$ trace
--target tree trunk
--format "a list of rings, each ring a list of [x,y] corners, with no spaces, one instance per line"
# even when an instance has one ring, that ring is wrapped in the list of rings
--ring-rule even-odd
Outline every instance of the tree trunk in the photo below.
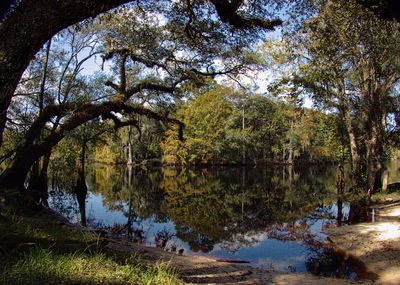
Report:
[[[246,148],[245,129],[245,111],[244,106],[243,104],[242,115],[242,135],[243,137],[242,142],[243,146],[242,155],[242,164],[245,165],[246,163]]]
[[[353,224],[367,221],[368,219],[368,209],[367,200],[365,199],[360,199],[362,200],[351,202],[350,205],[348,219],[349,224]]]
[[[344,166],[340,165],[339,166],[337,173],[336,183],[337,195],[337,216],[336,218],[337,222],[337,226],[341,226],[342,222],[343,215],[342,211],[343,207],[343,201],[345,185],[345,179],[343,167]]]
[[[82,110],[77,112],[72,115],[60,126],[40,142],[37,142],[42,130],[49,118],[57,114],[66,110],[70,110],[75,105],[51,105],[47,106],[39,117],[32,124],[30,128],[27,132],[23,141],[17,149],[11,166],[0,175],[0,196],[9,196],[7,192],[14,193],[24,189],[24,183],[29,171],[34,163],[42,156],[51,151],[54,146],[58,144],[60,140],[64,138],[66,134],[83,124],[102,115],[106,115],[113,111],[118,111],[123,110],[152,118],[158,120],[172,123],[183,124],[175,119],[162,116],[141,106],[136,106],[126,105],[124,101],[112,100],[97,104],[89,104],[82,106]],[[136,88],[140,90],[143,85],[141,85]]]
[[[39,105],[38,103],[39,109],[39,114],[41,114],[44,108],[44,100],[46,87],[47,73],[49,57],[50,50],[51,44],[51,39],[47,42],[45,56],[44,61],[44,65],[42,77],[42,81],[40,86],[39,99]]]
[[[373,192],[374,194],[375,188],[375,182],[377,170],[377,148],[378,140],[376,134],[376,127],[372,127],[373,131],[372,131],[370,140],[367,143],[367,160],[368,164],[367,169],[367,191],[368,199]]]
[[[381,182],[381,169],[382,165],[381,160],[382,142],[380,136],[382,136],[382,132],[379,128],[379,123],[373,120],[368,123],[372,126],[369,131],[369,138],[366,142],[367,156],[367,195],[368,201],[370,197],[376,190],[377,181]]]
[[[15,90],[25,68],[24,67],[19,70],[10,70],[11,68],[7,69],[1,65],[12,65],[11,61],[6,63],[5,61],[0,59],[0,146],[2,145],[3,139],[3,133],[6,125],[7,117],[7,112],[8,108],[11,103],[12,96]],[[1,49],[0,52],[1,55]]]
[[[132,227],[134,213],[132,207],[133,209],[132,201],[133,203],[133,199],[132,177],[132,165],[128,165],[127,171],[128,170],[127,180],[127,184],[129,192],[128,214],[127,225],[127,230],[128,238],[132,240],[133,238],[133,225]]]
[[[128,126],[128,159],[127,163],[128,165],[132,165],[133,163],[132,146],[131,140],[132,138],[131,139],[132,134],[132,130],[131,126]]]
[[[351,169],[352,189],[354,190],[358,187],[360,183],[361,159],[359,151],[359,148],[355,131],[353,124],[353,120],[350,113],[349,105],[350,103],[344,92],[344,86],[339,84],[340,88],[339,89],[340,110],[344,119],[348,136],[349,137],[351,158]]]
[[[51,153],[51,151],[44,156],[38,159],[31,168],[29,181],[28,186],[28,190],[33,194],[34,198],[37,202],[42,204],[48,207],[48,183],[47,170]],[[47,71],[51,44],[51,38],[46,45],[45,57],[43,62],[43,66],[42,80],[40,86],[40,90],[38,100],[39,111],[39,115],[42,114],[44,107],[44,100],[47,75]]]
[[[47,174],[49,161],[51,153],[50,152],[38,160],[34,163],[31,169],[30,174],[27,190],[31,193],[29,195],[33,197],[34,201],[45,206],[48,206],[48,176]]]
[[[355,132],[353,125],[351,116],[350,115],[348,109],[346,112],[345,119],[348,135],[350,143],[351,161],[351,172],[352,188],[354,189],[358,187],[360,183],[361,167],[361,157],[360,157],[358,145]]]
[[[25,180],[33,164],[42,156],[49,152],[52,148],[59,140],[55,141],[57,142],[53,141],[47,143],[43,143],[39,145],[33,145],[27,146],[17,152],[10,167],[3,172],[0,177],[0,189],[2,190],[6,189],[15,190],[17,189],[20,190],[24,189]]]
[[[367,156],[367,200],[369,204],[370,197],[376,190],[377,182],[381,182],[382,158],[385,134],[386,132],[386,109],[387,103],[386,94],[382,94],[379,89],[375,78],[374,83],[370,85],[368,90],[369,92],[366,99],[368,111],[368,121],[366,122],[367,136],[366,144]]]
[[[86,212],[86,198],[88,190],[87,187],[85,179],[85,168],[86,146],[86,141],[82,142],[82,147],[80,155],[78,170],[78,177],[75,189],[75,194],[76,194],[80,212],[81,219],[81,223],[82,227],[87,225]]]
[[[294,128],[294,124],[293,119],[291,120],[290,131],[289,145],[288,149],[289,153],[288,154],[288,158],[287,162],[290,164],[294,163],[293,162],[293,151],[294,145],[293,147],[294,141],[293,143]]]
[[[289,151],[288,158],[287,162],[290,164],[294,163],[293,162],[293,148],[291,144],[289,144]]]
[[[384,171],[383,176],[382,187],[382,191],[383,193],[387,193],[388,179],[389,173],[386,169],[386,171]]]

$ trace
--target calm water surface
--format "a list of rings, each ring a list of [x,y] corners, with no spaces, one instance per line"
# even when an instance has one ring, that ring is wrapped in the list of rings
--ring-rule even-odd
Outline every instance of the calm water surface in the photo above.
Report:
[[[182,171],[168,168],[158,169],[147,169],[94,165],[87,170],[86,179],[87,189],[78,189],[71,183],[74,179],[58,175],[52,182],[49,201],[50,206],[67,217],[72,221],[98,227],[109,227],[114,234],[148,245],[162,247],[166,250],[180,251],[187,255],[211,256],[216,258],[248,261],[251,265],[282,271],[310,272],[315,274],[356,279],[357,275],[349,265],[344,263],[336,256],[321,247],[321,242],[327,238],[321,231],[324,227],[335,226],[348,218],[350,205],[337,201],[335,184],[336,168],[305,167],[300,169],[288,168],[227,168],[192,170]]]

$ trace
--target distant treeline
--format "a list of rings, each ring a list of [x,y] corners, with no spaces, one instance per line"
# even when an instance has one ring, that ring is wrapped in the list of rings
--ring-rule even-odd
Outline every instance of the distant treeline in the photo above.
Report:
[[[178,126],[173,125],[167,126],[153,120],[141,120],[136,128],[122,129],[115,134],[105,133],[102,140],[105,144],[101,143],[95,146],[95,160],[110,163],[126,163],[129,159],[130,152],[132,161],[140,161],[154,159],[161,159],[163,164],[183,166],[205,164],[251,164],[274,163],[290,164],[298,162],[331,162],[342,159],[347,155],[346,136],[341,129],[339,120],[334,116],[306,108],[300,108],[296,104],[261,95],[249,95],[238,92],[229,87],[213,84],[214,85],[200,93],[194,94],[187,99],[179,103],[171,113],[184,123],[183,140],[179,138]]]

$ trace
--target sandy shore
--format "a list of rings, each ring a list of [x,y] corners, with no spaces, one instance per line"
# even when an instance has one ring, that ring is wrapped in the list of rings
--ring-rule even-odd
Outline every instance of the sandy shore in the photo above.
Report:
[[[301,273],[279,272],[252,267],[248,265],[218,261],[210,258],[202,257],[184,256],[162,250],[162,249],[150,247],[118,239],[105,238],[106,247],[112,252],[122,256],[136,254],[148,262],[154,262],[160,260],[168,261],[180,274],[183,280],[189,284],[249,284],[310,285],[327,284],[331,285],[364,284],[377,284],[400,285],[400,204],[383,206],[377,210],[376,222],[345,226],[337,228],[326,228],[325,233],[329,235],[335,250],[349,258],[362,261],[361,265],[365,267],[368,274],[378,275],[377,281],[368,280],[356,281],[316,276],[309,274]]]
[[[400,203],[375,207],[375,219],[373,223],[364,223],[334,228],[326,228],[325,233],[331,238],[334,249],[348,259],[357,260],[364,268],[367,278],[373,276],[378,279],[374,281],[368,280],[355,282],[347,280],[321,277],[300,273],[284,273],[259,269],[243,264],[234,264],[226,262],[219,262],[210,258],[182,256],[157,249],[118,241],[110,242],[108,246],[114,250],[125,252],[137,252],[147,260],[151,261],[161,259],[170,261],[172,265],[180,271],[184,280],[189,283],[200,284],[288,284],[329,284],[333,285],[342,284],[375,284],[400,285]]]
[[[391,205],[376,207],[376,217],[374,223],[364,223],[336,228],[329,228],[325,230],[334,243],[335,247],[344,251],[346,254],[351,255],[361,260],[369,270],[379,275],[376,284],[400,285],[400,206],[398,202]]]
[[[153,262],[161,259],[167,261],[180,272],[183,280],[190,284],[262,284],[297,285],[303,284],[308,285],[328,284],[332,285],[363,284],[375,284],[371,281],[364,281],[356,282],[340,279],[321,277],[300,273],[287,273],[264,270],[256,268],[243,264],[238,264],[226,262],[220,262],[209,258],[201,257],[181,256],[177,254],[164,251],[157,248],[148,247],[121,241],[114,240],[110,240],[107,247],[114,252],[118,252],[128,254],[133,252],[139,254],[145,261]]]

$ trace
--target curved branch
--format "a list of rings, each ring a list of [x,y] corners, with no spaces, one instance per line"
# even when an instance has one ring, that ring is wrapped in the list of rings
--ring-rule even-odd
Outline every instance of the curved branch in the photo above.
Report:
[[[120,88],[120,87],[119,85],[112,82],[112,81],[109,81],[105,82],[105,85],[110,87],[114,89],[115,91],[119,92]]]
[[[76,105],[72,103],[66,103],[58,105],[49,105],[44,108],[42,112],[32,124],[28,131],[25,135],[25,139],[20,143],[22,143],[21,147],[33,144],[34,141],[39,137],[42,130],[46,124],[52,117],[57,116],[63,116],[76,107]]]
[[[140,105],[126,104],[125,104],[123,108],[124,111],[128,113],[135,113],[141,115],[166,123],[171,123],[179,126],[179,138],[182,142],[183,138],[183,133],[184,123],[179,120],[175,118],[171,118],[167,116],[162,115],[144,107]]]
[[[240,15],[239,15],[238,11],[243,2],[244,1],[214,0],[209,1],[214,5],[219,16],[222,21],[229,24],[238,29],[249,29],[258,27],[269,30],[273,30],[277,26],[282,24],[282,21],[280,19],[276,19],[269,21],[260,18],[254,17],[250,18],[246,18]]]
[[[126,126],[134,126],[139,130],[140,130],[139,126],[139,122],[135,119],[131,119],[123,121],[118,118],[118,117],[111,113],[110,113],[103,116],[104,119],[110,119],[113,121],[115,130],[119,129]]]
[[[183,81],[188,79],[184,78],[186,79],[181,79],[172,84],[173,85],[168,86],[160,84],[148,82],[145,82],[139,83],[132,87],[126,90],[125,96],[129,98],[135,94],[142,91],[143,90],[151,90],[164,92],[169,93],[173,93],[175,90],[177,85]]]

